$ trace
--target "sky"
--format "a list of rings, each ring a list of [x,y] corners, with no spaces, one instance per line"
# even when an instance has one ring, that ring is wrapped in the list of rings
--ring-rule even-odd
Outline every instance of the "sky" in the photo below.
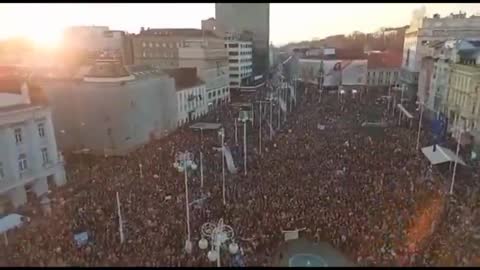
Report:
[[[202,19],[206,19],[215,16],[215,3],[209,3],[133,4],[48,4],[44,3],[34,4],[23,3],[19,4],[8,4],[0,3],[0,39],[22,36],[30,38],[42,46],[53,47],[60,42],[63,31],[66,27],[74,25],[95,25],[108,26],[114,30],[123,30],[138,34],[140,27],[163,28],[200,28]],[[382,27],[397,27],[409,24],[413,9],[417,8],[423,5],[427,7],[427,15],[438,13],[443,16],[447,15],[452,12],[466,11],[468,15],[480,13],[480,5],[471,3],[467,4],[426,4],[416,3],[376,4],[331,3],[327,4],[315,3],[272,3],[270,7],[270,40],[277,46],[292,42],[324,37],[337,34],[348,34],[354,31],[369,32],[375,31]]]

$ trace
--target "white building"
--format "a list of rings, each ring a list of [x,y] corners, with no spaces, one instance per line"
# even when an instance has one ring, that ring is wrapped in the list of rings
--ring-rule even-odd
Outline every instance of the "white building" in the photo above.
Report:
[[[18,77],[2,77],[0,81],[0,193],[1,201],[9,201],[13,209],[27,203],[27,193],[33,192],[38,198],[47,194],[50,185],[54,184],[58,186],[65,184],[66,180],[62,156],[58,153],[50,108],[43,105],[37,105],[30,101],[29,87],[25,81]]]
[[[229,72],[229,84],[231,88],[237,88],[244,84],[247,81],[252,78],[253,73],[252,50],[252,46],[253,46],[251,41],[243,41],[236,39],[229,38],[227,37],[225,41],[225,46],[228,50]]]
[[[225,49],[223,40],[218,38],[210,39],[201,39],[186,39],[184,42],[184,47],[178,49],[178,60],[180,68],[196,68],[198,77],[205,82],[207,97],[207,104],[215,106],[221,103],[225,103],[230,101],[230,97],[228,65],[228,59],[227,50]]]
[[[178,68],[174,69],[168,69],[164,70],[170,77],[174,79],[176,92],[177,116],[176,120],[177,126],[181,126],[206,114],[209,108],[208,104],[206,85],[202,80],[198,78],[197,72],[196,68]]]
[[[206,114],[208,111],[208,105],[206,97],[206,88],[205,84],[201,80],[198,83],[188,87],[177,89],[177,101],[178,107],[177,126],[181,126],[188,122]]]
[[[463,39],[480,37],[480,16],[472,16],[467,18],[465,13],[453,14],[443,18],[436,14],[429,18],[425,17],[426,11],[424,7],[414,11],[410,25],[405,34],[403,54],[402,71],[400,77],[402,84],[402,89],[412,96],[416,94],[420,100],[425,100],[428,94],[423,91],[418,91],[418,81],[419,80],[423,57],[429,56],[431,49],[429,45],[433,42],[444,41],[452,39]]]

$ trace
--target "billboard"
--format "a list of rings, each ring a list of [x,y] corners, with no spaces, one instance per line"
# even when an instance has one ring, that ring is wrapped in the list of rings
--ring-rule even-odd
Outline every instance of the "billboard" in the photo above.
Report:
[[[300,76],[303,81],[317,84],[323,73],[323,86],[357,85],[365,85],[367,76],[367,60],[329,60],[307,59],[300,59],[299,63],[300,67]]]

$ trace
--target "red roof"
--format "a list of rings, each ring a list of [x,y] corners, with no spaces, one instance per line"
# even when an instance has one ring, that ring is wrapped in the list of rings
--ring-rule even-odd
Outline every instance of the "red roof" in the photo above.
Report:
[[[370,53],[368,56],[368,69],[392,68],[400,68],[402,64],[402,52],[392,51],[384,51],[386,52],[374,53]]]

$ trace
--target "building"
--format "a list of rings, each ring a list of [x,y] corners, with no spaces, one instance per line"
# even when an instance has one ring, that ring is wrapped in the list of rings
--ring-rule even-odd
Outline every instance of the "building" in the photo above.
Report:
[[[139,35],[135,35],[133,43],[135,62],[139,63],[152,65],[158,68],[164,69],[185,68],[196,68],[198,77],[205,82],[208,100],[214,106],[225,100],[230,100],[229,95],[229,71],[227,50],[225,47],[224,39],[215,35],[212,31],[196,29],[142,29]]]
[[[431,50],[429,46],[432,42],[443,41],[454,39],[464,39],[480,37],[480,17],[476,16],[472,16],[467,18],[465,13],[453,14],[443,18],[436,14],[429,18],[425,17],[426,11],[424,7],[414,11],[409,28],[406,30],[403,51],[403,56],[402,69],[400,77],[402,88],[406,95],[412,98],[418,97],[421,100],[427,100],[424,96],[419,97],[425,92],[418,92],[418,83],[423,57],[428,56]]]
[[[64,48],[68,54],[86,54],[89,60],[93,61],[101,54],[108,54],[117,58],[125,65],[129,65],[133,64],[131,37],[123,31],[111,30],[106,26],[75,26],[66,29],[64,33]]]
[[[0,197],[2,202],[10,202],[10,207],[2,205],[2,211],[11,207],[16,208],[25,204],[32,194],[40,199],[46,195],[51,185],[62,186],[66,181],[63,160],[57,149],[56,138],[53,125],[51,108],[30,95],[30,90],[41,91],[27,83],[23,77],[17,76],[0,76],[0,83]]]
[[[254,76],[267,74],[269,65],[269,50],[270,40],[269,36],[270,28],[269,19],[270,21],[269,3],[215,3],[215,18],[217,23],[216,30],[225,33],[234,33],[251,32],[253,39],[253,70]]]
[[[133,51],[135,64],[146,64],[155,66],[157,68],[167,68],[169,69],[181,67],[180,62],[181,58],[179,54],[179,49],[199,45],[204,45],[206,49],[224,49],[223,39],[215,35],[212,31],[196,29],[169,29],[165,28],[153,29],[146,29],[142,28],[139,34],[133,36]],[[184,61],[189,59],[183,59]]]
[[[102,60],[93,65],[83,67],[72,74],[63,70],[44,70],[34,71],[31,80],[46,89],[46,94],[48,101],[52,106],[56,137],[60,148],[65,151],[87,151],[93,154],[112,155],[122,155],[131,151],[155,138],[159,138],[173,131],[176,127],[177,110],[175,84],[174,79],[160,71],[144,65],[125,66],[116,61],[110,61]]]
[[[465,40],[457,45],[457,55],[452,59],[453,63],[451,64],[447,106],[450,122],[455,126],[452,128],[464,128],[475,131],[479,130],[480,97],[478,93],[480,89],[480,66],[476,63],[480,63],[480,41],[469,41]],[[457,116],[459,121],[456,122]]]
[[[367,58],[368,62],[367,85],[370,88],[389,89],[387,88],[393,86],[397,87],[399,84],[399,75],[401,67],[402,60],[402,56],[401,52],[391,51],[386,51],[384,52],[369,52]]]
[[[230,35],[225,38],[225,46],[228,52],[229,78],[229,82],[230,88],[238,88],[242,85],[245,85],[249,83],[253,77],[252,46],[253,46],[251,41],[242,40],[238,37],[234,37]]]
[[[449,85],[449,79],[451,71],[451,65],[457,46],[460,41],[458,40],[451,40],[443,42],[438,42],[431,44],[434,64],[433,65],[433,73],[431,77],[431,83],[428,96],[426,94],[425,109],[425,116],[432,118],[441,112],[445,111],[447,105],[447,101]]]
[[[165,72],[174,78],[177,98],[177,126],[181,126],[204,115],[208,112],[208,103],[206,91],[206,86],[204,82],[198,78],[196,68],[179,68],[175,69],[165,70]]]

